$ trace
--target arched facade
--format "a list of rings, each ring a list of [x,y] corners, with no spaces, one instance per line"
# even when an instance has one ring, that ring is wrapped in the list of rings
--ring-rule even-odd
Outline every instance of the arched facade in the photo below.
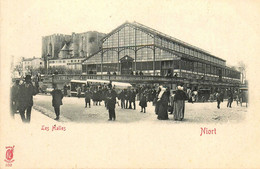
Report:
[[[126,22],[107,34],[102,40],[102,46],[100,50],[86,59],[82,64],[85,65],[87,74],[90,69],[92,73],[101,74],[107,74],[107,72],[115,72],[119,75],[121,75],[123,70],[128,69],[134,72],[138,71],[138,72],[142,71],[144,75],[163,76],[169,74],[191,79],[202,79],[214,81],[240,81],[240,72],[233,70],[226,66],[226,61],[222,59],[212,55],[206,51],[169,36],[150,28],[136,22],[132,23]],[[121,58],[128,56],[129,60],[129,64],[122,64]],[[125,68],[124,65],[131,66]]]
[[[102,48],[100,51],[88,58],[86,62],[88,67],[93,68],[96,63],[97,65],[97,70],[95,71],[99,74],[105,74],[108,72],[115,71],[119,74],[121,74],[121,66],[120,59],[127,55],[133,59],[132,70],[133,72],[137,71],[141,71],[145,74],[150,75],[159,75],[161,71],[161,67],[160,62],[164,60],[169,60],[178,59],[177,55],[171,53],[160,49],[155,47],[155,42],[154,38],[155,36],[151,33],[145,31],[130,24],[126,24],[114,31],[103,39]],[[101,69],[101,64],[102,66],[102,72]]]

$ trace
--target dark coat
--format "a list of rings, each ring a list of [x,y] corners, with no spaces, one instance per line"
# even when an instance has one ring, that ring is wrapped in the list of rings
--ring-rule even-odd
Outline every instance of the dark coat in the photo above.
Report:
[[[233,94],[230,90],[228,94],[228,99],[231,101],[233,101]]]
[[[102,91],[102,97],[101,95],[102,100],[106,101],[106,95],[108,91],[107,87],[106,89],[105,87]]]
[[[12,86],[11,91],[11,101],[16,101],[14,102],[18,101],[19,87],[19,85],[16,85],[16,84]]]
[[[94,90],[92,99],[94,100],[92,101],[98,101],[98,94],[96,90]]]
[[[103,97],[102,98],[103,94],[102,90],[98,90],[97,93],[97,101],[102,101]]]
[[[157,103],[158,111],[157,109],[158,113],[157,111],[158,115],[158,119],[163,120],[167,120],[168,118],[168,107],[169,97],[167,92],[164,92],[161,98]]]
[[[108,90],[106,97],[107,95],[107,108],[110,109],[115,109],[116,99],[117,95],[115,91],[113,89],[110,94]]]
[[[92,97],[92,92],[90,91],[85,91],[85,99],[86,101],[90,101],[90,100]]]
[[[63,89],[64,93],[64,95],[67,95],[67,91],[68,89],[67,85],[64,85]]]
[[[126,100],[130,100],[131,95],[131,91],[126,91],[125,94],[125,98]]]
[[[125,95],[126,97],[125,92],[124,90],[120,92],[118,99],[119,99],[123,101],[125,100]]]
[[[136,92],[135,91],[131,91],[130,94],[130,102],[134,102],[136,97]]]
[[[181,100],[188,100],[188,95],[182,90],[177,90],[175,96],[174,97],[174,101]]]
[[[217,93],[216,96],[217,101],[219,101],[223,102],[223,94],[221,93]]]
[[[24,109],[30,106],[33,106],[33,95],[36,95],[37,93],[37,92],[33,85],[31,84],[33,83],[28,83],[30,84],[24,84],[20,85],[19,89],[18,90],[18,106],[19,110],[20,108]]]
[[[147,107],[147,97],[146,93],[141,93],[140,98],[139,106],[143,107]]]
[[[55,107],[60,107],[58,106],[62,105],[62,100],[63,96],[62,91],[58,89],[54,89],[51,93],[52,95],[52,99],[53,97],[52,102],[52,106]]]

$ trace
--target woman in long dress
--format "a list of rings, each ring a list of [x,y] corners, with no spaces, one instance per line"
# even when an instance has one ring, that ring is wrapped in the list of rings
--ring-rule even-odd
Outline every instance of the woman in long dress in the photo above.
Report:
[[[171,109],[167,111],[171,112],[168,114],[173,114],[174,108],[174,98],[176,91],[175,90],[171,90],[170,96],[169,99],[169,104],[168,108],[169,108]]]
[[[155,107],[155,114],[158,115],[159,105],[160,104],[156,101],[158,101],[158,97],[161,91],[162,87],[163,86],[159,86],[157,90],[155,92],[154,91],[155,95],[154,99],[153,104]]]
[[[158,103],[158,115],[157,119],[161,120],[165,120],[169,119],[168,116],[168,107],[169,97],[169,93],[166,92],[166,88],[161,88],[161,90],[158,96],[157,105]]]
[[[183,91],[183,87],[179,86],[178,85],[176,93],[174,97],[174,120],[182,121],[184,117],[185,105],[185,100],[187,100],[188,99],[187,94]]]

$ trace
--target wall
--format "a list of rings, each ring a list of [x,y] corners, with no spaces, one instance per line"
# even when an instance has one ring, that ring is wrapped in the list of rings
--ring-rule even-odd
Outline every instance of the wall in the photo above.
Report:
[[[66,42],[68,45],[72,45],[73,50],[72,53],[72,57],[86,57],[87,53],[89,55],[94,53],[98,51],[101,46],[101,41],[100,41],[105,35],[105,34],[94,31],[88,31],[90,32],[80,33],[81,34],[72,33],[72,35],[56,34],[51,35],[42,37],[42,58],[47,56],[48,52],[51,56],[51,58],[59,58],[59,54],[61,50],[65,44]],[[85,55],[81,55],[80,53],[83,48],[84,53],[83,54]]]
[[[36,58],[32,60],[31,65],[33,69],[36,69],[40,67],[44,67],[44,60],[39,58]]]
[[[42,37],[42,58],[47,56],[47,55],[49,51],[49,45],[51,44],[52,50],[51,54],[50,52],[51,58],[58,58],[59,51],[61,50],[65,43],[66,42],[70,42],[71,40],[71,35],[57,34],[52,34],[54,35],[46,36]]]

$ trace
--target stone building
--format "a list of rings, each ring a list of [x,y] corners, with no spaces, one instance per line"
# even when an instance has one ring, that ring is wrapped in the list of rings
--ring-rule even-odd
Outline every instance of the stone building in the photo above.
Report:
[[[32,58],[23,58],[21,63],[22,71],[22,75],[24,76],[28,74],[32,74],[37,72],[34,72],[34,70],[39,68],[41,68],[39,67],[44,68],[44,60],[42,58],[38,58],[34,57]]]
[[[48,62],[48,66],[51,67],[61,67],[69,69],[78,70],[82,71],[82,60],[83,62],[84,58],[78,58],[74,57],[76,58],[71,58],[55,59],[50,59]]]
[[[96,52],[100,49],[101,45],[101,40],[105,35],[104,33],[100,33],[95,31],[87,31],[89,32],[79,33],[72,33],[72,35],[59,34],[55,34],[48,36],[46,36],[42,37],[42,58],[45,58],[46,66],[61,66],[60,62],[61,63],[67,63],[67,60],[73,59],[82,60],[82,58],[85,58],[90,55]],[[62,66],[64,66],[68,68],[71,68],[71,63],[67,64],[62,64]],[[46,56],[51,61],[47,63],[51,63],[51,65],[47,65],[47,64]],[[78,69],[81,69],[81,65],[80,63],[80,68]]]
[[[49,54],[50,59],[58,58],[62,59],[63,58],[82,57],[85,57],[94,53],[99,50],[99,49],[101,45],[101,41],[100,41],[105,35],[105,34],[94,31],[89,31],[87,32],[81,33],[75,34],[77,33],[72,33],[72,35],[58,34],[52,34],[54,35],[46,36],[42,37],[42,58],[46,57]]]

